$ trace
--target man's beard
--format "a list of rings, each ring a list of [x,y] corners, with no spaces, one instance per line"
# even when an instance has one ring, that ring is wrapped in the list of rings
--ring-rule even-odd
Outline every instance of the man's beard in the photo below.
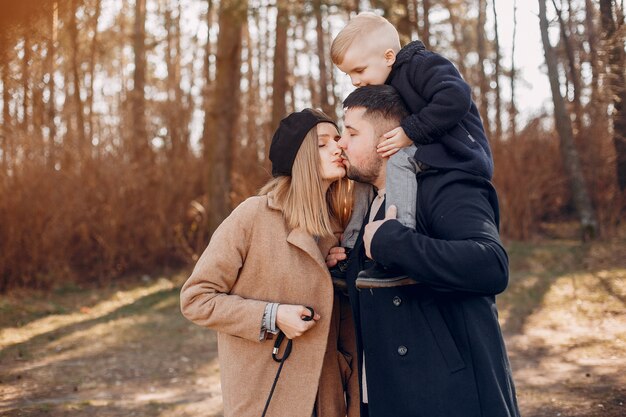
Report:
[[[351,164],[347,167],[347,177],[352,180],[363,183],[374,184],[380,175],[380,171],[383,161],[377,154],[374,154],[372,158],[367,161],[364,167],[358,168]]]

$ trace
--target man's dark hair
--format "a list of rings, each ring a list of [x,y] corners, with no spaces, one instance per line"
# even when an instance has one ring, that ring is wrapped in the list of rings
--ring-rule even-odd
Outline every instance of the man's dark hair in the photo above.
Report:
[[[382,122],[386,121],[394,123],[397,127],[402,120],[410,114],[403,100],[395,88],[389,85],[368,85],[358,88],[348,95],[343,102],[344,109],[347,109],[360,107],[365,109],[364,117],[370,120],[378,122]]]

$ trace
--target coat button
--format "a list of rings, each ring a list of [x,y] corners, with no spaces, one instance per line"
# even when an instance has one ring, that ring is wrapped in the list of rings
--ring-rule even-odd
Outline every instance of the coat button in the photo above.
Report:
[[[398,347],[398,354],[401,356],[403,356],[407,354],[408,350],[405,346],[402,345]]]
[[[401,305],[402,301],[400,297],[399,296],[395,296],[393,299],[393,303],[396,307]]]

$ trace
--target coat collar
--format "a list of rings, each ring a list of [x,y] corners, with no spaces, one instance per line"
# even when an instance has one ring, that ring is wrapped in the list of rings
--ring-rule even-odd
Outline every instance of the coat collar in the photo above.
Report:
[[[337,238],[333,236],[323,237],[320,238],[318,243],[313,236],[312,236],[302,228],[296,228],[289,231],[287,238],[287,242],[299,248],[312,258],[327,272],[329,272],[322,254],[327,253],[333,245],[337,245]],[[269,208],[278,211],[282,211],[282,208],[276,198],[275,193],[271,192],[267,194],[267,203]]]

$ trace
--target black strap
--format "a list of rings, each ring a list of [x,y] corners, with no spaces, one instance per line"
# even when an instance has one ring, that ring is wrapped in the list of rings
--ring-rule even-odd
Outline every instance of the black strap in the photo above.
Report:
[[[288,339],[286,347],[282,357],[278,357],[280,346],[285,338],[284,332],[280,332],[277,337],[272,352],[272,357],[274,361],[280,363],[268,397],[261,417],[265,417],[277,383],[279,378],[285,361],[290,355],[292,348],[293,343],[292,339]],[[304,321],[311,321],[315,315],[314,310],[310,307],[305,307],[310,311],[310,315],[301,319]]]

